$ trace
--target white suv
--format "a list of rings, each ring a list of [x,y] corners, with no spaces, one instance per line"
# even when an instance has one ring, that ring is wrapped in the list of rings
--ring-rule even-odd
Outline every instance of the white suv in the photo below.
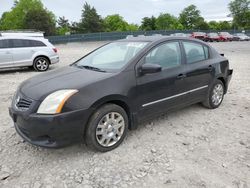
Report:
[[[57,49],[46,39],[45,38],[31,37],[25,37],[19,36],[21,37],[0,37],[0,68],[21,67],[27,66],[29,67],[33,67],[35,70],[40,71],[44,71],[48,70],[48,69],[51,64],[58,63],[59,61],[59,57],[57,53]]]

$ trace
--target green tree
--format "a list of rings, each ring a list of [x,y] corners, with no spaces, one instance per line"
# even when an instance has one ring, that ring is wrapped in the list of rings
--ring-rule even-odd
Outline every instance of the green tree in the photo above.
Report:
[[[140,29],[148,31],[151,30],[155,30],[156,28],[156,19],[153,15],[152,17],[145,17],[142,19],[142,23],[140,27]]]
[[[108,15],[104,20],[105,30],[109,32],[112,31],[127,31],[128,29],[129,24],[118,14],[113,14],[115,15]]]
[[[139,28],[140,27],[136,24],[129,24],[127,27],[127,31],[137,31]]]
[[[209,29],[209,25],[208,24],[204,19],[205,18],[201,17],[200,18],[197,22],[194,28],[194,29],[207,30]]]
[[[57,21],[57,23],[59,27],[57,29],[57,34],[60,35],[65,35],[65,34],[70,32],[70,25],[68,20],[63,16],[64,17],[59,17]]]
[[[103,25],[103,21],[100,15],[98,15],[96,10],[93,6],[92,8],[88,3],[85,3],[83,7],[82,14],[81,22],[79,24],[79,31],[84,33],[99,32],[103,31],[104,29]]]
[[[208,23],[209,29],[214,30],[220,30],[220,27],[218,22],[215,21],[211,21]]]
[[[177,18],[167,13],[163,14],[162,12],[156,20],[156,29],[159,30],[176,30],[174,29],[182,30],[183,28],[182,24],[181,24]]]
[[[53,13],[46,11],[48,10],[42,9],[35,9],[27,12],[27,13],[24,20],[24,28],[27,29],[33,29],[43,31],[45,32],[45,35],[51,35],[55,34],[56,24],[55,15],[54,17]]]
[[[41,10],[43,9],[43,5],[40,0],[18,0],[20,1],[15,1],[14,4],[13,9],[12,7],[11,11],[5,13],[1,20],[1,29],[5,30],[16,29],[23,29],[25,25],[24,26],[24,21],[27,13],[32,10],[36,9]]]
[[[185,29],[200,29],[201,26],[204,27],[204,18],[201,17],[200,12],[195,5],[191,5],[187,7],[180,13],[179,19],[180,23],[184,26]]]
[[[230,23],[227,21],[222,21],[218,23],[218,27],[219,25],[218,29],[221,30],[228,30],[232,29],[232,27],[231,23]]]
[[[69,27],[72,34],[80,33],[81,32],[80,29],[80,23],[76,22],[72,22],[70,25],[70,27]]]
[[[63,16],[64,17],[59,17],[57,21],[57,23],[59,26],[60,27],[68,27],[69,28],[70,27],[69,20],[68,20]]]
[[[233,24],[238,27],[244,29],[250,29],[250,0],[234,0],[229,3],[229,8],[233,17]]]

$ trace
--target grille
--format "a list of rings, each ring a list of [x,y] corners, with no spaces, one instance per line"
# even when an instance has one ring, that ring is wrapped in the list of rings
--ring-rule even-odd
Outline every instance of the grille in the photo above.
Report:
[[[24,110],[28,110],[29,108],[32,103],[32,101],[31,100],[18,97],[16,100],[16,105],[17,109]]]

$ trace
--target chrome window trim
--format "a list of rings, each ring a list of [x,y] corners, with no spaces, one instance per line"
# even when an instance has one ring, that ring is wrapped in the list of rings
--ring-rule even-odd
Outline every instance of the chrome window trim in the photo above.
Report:
[[[205,86],[204,86],[191,90],[175,95],[161,99],[148,103],[142,105],[142,107],[146,107],[157,103],[172,99],[178,97],[194,92],[200,90],[207,88],[208,88],[208,85],[207,85]]]

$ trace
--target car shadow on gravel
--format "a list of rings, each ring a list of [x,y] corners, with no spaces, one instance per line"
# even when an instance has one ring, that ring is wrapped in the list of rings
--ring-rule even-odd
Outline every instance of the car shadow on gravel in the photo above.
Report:
[[[8,74],[23,73],[41,73],[43,72],[39,72],[35,71],[33,67],[21,67],[19,68],[12,68],[0,69],[0,74]],[[50,67],[48,71],[46,72],[53,70],[54,70],[59,67]]]
[[[148,131],[149,130],[154,132],[158,134],[161,128],[162,123],[167,123],[165,128],[167,132],[170,129],[181,128],[180,125],[172,123],[172,121],[181,116],[190,114],[190,112],[202,110],[204,108],[199,104],[194,104],[194,105],[178,110],[163,114],[160,116],[154,118],[149,121],[142,123],[139,124],[137,129],[135,130],[129,131],[127,136],[123,143],[116,149],[114,151],[119,150],[123,150],[123,147],[126,151],[128,148],[124,146],[124,145],[135,142],[134,141],[134,140],[136,136],[144,131]],[[59,156],[69,157],[70,156],[74,157],[76,155],[84,155],[86,156],[98,154],[103,154],[100,152],[94,151],[89,149],[85,144],[84,142],[80,143],[75,143],[71,145],[61,148],[54,149],[35,146],[32,145],[24,141],[24,146],[25,144],[27,148],[30,148],[27,150],[34,150],[39,152],[40,153],[39,157],[45,157],[48,155],[52,157]],[[34,153],[34,157],[38,157],[36,153]],[[108,153],[113,152],[113,151],[109,151],[111,152],[106,152]]]

